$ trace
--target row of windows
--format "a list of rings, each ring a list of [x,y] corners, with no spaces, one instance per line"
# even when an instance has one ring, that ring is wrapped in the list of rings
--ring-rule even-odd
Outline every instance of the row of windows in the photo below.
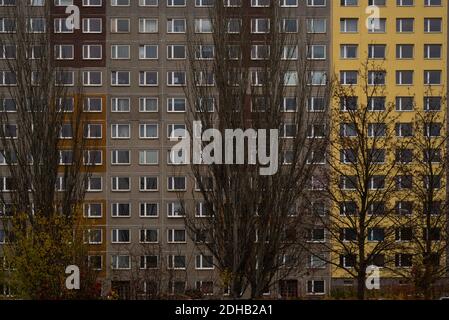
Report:
[[[188,49],[186,45],[180,44],[170,44],[166,46],[166,56],[167,60],[186,60]],[[138,46],[138,56],[140,60],[159,60],[159,45],[155,44],[143,44]],[[103,59],[103,46],[98,44],[87,44],[82,46],[82,59],[87,60],[99,60]],[[75,46],[72,44],[60,44],[54,46],[54,56],[56,60],[73,60],[75,57]],[[111,45],[111,59],[116,60],[127,60],[131,59],[131,46],[126,44],[119,44],[115,45]],[[270,46],[266,45],[251,45],[251,60],[264,60],[270,58]],[[199,60],[212,60],[215,56],[215,49],[213,45],[202,45],[195,48],[195,58]],[[311,60],[326,60],[326,45],[309,45],[307,52],[307,58]],[[294,45],[285,45],[280,58],[283,60],[298,60],[298,46]],[[0,45],[0,59],[15,59],[17,56],[17,49],[15,45]]]
[[[340,18],[340,33],[357,33],[359,30],[359,18]],[[426,33],[441,33],[443,29],[443,23],[442,18],[424,18],[424,22],[423,31]],[[410,33],[414,32],[414,26],[415,18],[396,18],[396,32],[401,33]],[[387,18],[370,18],[368,31],[370,33],[385,33],[387,28]]]
[[[185,7],[187,4],[187,0],[166,0],[166,7]],[[251,0],[251,7],[269,7],[271,4],[271,0]],[[82,6],[91,7],[99,7],[103,5],[103,0],[83,0]],[[159,0],[138,0],[138,6],[146,6],[157,7],[159,4]],[[215,1],[213,0],[195,0],[195,7],[212,7]],[[279,0],[279,5],[282,7],[298,7],[298,0]],[[109,0],[111,6],[130,6],[132,0]],[[326,6],[326,0],[307,0],[307,6],[320,7]],[[243,4],[241,0],[224,0],[224,6],[233,7],[239,7]],[[54,6],[66,6],[73,5],[73,0],[54,0]],[[0,0],[0,6],[15,6],[17,0]],[[29,0],[30,6],[42,6],[45,4],[45,0]]]
[[[82,33],[94,33],[98,34],[103,32],[103,18],[83,18],[81,29]],[[131,18],[110,18],[110,33],[131,33]],[[138,23],[138,33],[159,33],[159,18],[139,18]],[[166,33],[187,33],[187,19],[183,18],[167,18],[166,23]],[[310,18],[306,20],[306,33],[326,33],[327,20],[324,18]],[[258,34],[262,34],[270,32],[270,27],[271,23],[269,18],[254,18],[250,20],[251,33]],[[28,25],[28,32],[33,33],[45,33],[47,28],[45,18],[39,17],[29,18]],[[298,19],[290,18],[283,18],[279,23],[279,30],[284,33],[294,33],[298,32]],[[194,33],[212,33],[212,24],[210,19],[206,18],[194,18]],[[16,21],[12,18],[4,17],[0,17],[0,33],[12,33],[16,31]],[[73,33],[75,29],[66,25],[66,18],[56,18],[54,21],[54,33]],[[227,22],[227,33],[240,33],[242,28],[242,20],[237,18],[229,18]]]
[[[396,122],[394,130],[396,137],[413,137],[415,129],[413,122]],[[387,134],[387,124],[378,122],[380,123],[369,123],[367,130],[368,137],[385,137]],[[425,137],[437,137],[441,136],[441,132],[443,128],[443,123],[434,122],[423,125],[422,132]],[[340,136],[345,137],[354,137],[358,135],[358,129],[354,123],[340,123]]]
[[[395,150],[395,159],[396,163],[409,164],[413,162],[417,157],[413,149],[400,148]],[[422,152],[422,161],[426,163],[430,161],[432,163],[440,163],[442,159],[442,153],[441,149],[427,149]],[[349,148],[340,150],[340,161],[345,164],[356,164],[358,160],[356,150]],[[385,162],[387,150],[381,148],[377,148],[370,151],[370,158],[369,160],[373,163],[381,164]],[[401,176],[401,186],[404,187],[405,185],[404,177],[409,177],[406,185],[411,188],[412,181],[412,177],[406,176]]]
[[[384,0],[368,0],[367,3],[370,6],[387,6],[388,2],[396,2],[396,6],[414,6],[416,1],[417,0],[388,0],[390,1]],[[442,0],[419,0],[419,2],[423,3],[425,7],[430,6],[441,6],[442,4]],[[340,0],[340,4],[342,7],[357,6],[359,5],[360,0]]]
[[[424,59],[442,59],[442,51],[443,49],[442,44],[424,44],[423,49],[423,55]],[[396,59],[413,59],[415,52],[415,44],[397,44],[396,46],[395,55]],[[370,44],[367,51],[369,59],[385,59],[387,55],[387,45],[383,44]],[[354,59],[358,58],[359,52],[359,46],[356,44],[341,44],[340,47],[340,58],[345,59]]]
[[[129,97],[115,97],[110,99],[110,108],[111,112],[130,112],[132,108],[132,99]],[[148,97],[138,97],[139,112],[159,112],[159,98],[154,96]],[[166,99],[166,108],[167,112],[186,112],[188,107],[186,98],[177,96],[179,97],[170,97]],[[103,98],[91,96],[84,99],[83,104],[83,112],[102,112],[103,108]],[[204,97],[195,106],[197,112],[214,112],[216,105],[215,97]],[[325,111],[324,98],[320,97],[309,97],[307,104],[309,111]],[[297,98],[293,97],[284,97],[282,103],[281,110],[284,112],[293,112],[297,110]],[[17,106],[14,99],[8,98],[0,99],[0,111],[13,112],[17,112]],[[74,109],[74,98],[67,98],[59,103],[65,112],[72,112]],[[256,99],[252,104],[252,111],[262,110],[263,101]],[[65,124],[62,129],[67,131],[61,133],[61,138],[70,137],[71,128]]]
[[[423,85],[442,85],[442,70],[424,70],[423,75]],[[413,70],[396,70],[395,75],[396,80],[395,81],[396,85],[414,85],[414,80],[413,82],[415,71]],[[367,80],[368,85],[386,85],[387,71],[375,71],[368,71],[368,75]],[[358,76],[359,72],[356,70],[346,70],[344,71],[340,71],[340,84],[345,85],[357,85],[358,81]]]
[[[138,82],[140,87],[155,87],[159,86],[159,71],[138,71]],[[82,84],[85,86],[91,86],[98,87],[103,85],[103,72],[96,70],[86,71],[82,71]],[[110,82],[110,86],[131,86],[131,71],[121,70],[111,71]],[[187,75],[185,71],[167,71],[166,86],[181,87],[187,85]],[[58,71],[55,76],[55,84],[58,86],[75,86],[75,71]],[[215,76],[213,72],[201,71],[195,74],[195,86],[215,86]],[[322,86],[327,83],[327,73],[324,71],[310,71],[307,81],[307,85]],[[0,86],[13,86],[17,85],[17,79],[15,73],[11,71],[0,70]],[[261,86],[266,84],[267,72],[262,70],[253,70],[250,74],[251,86]],[[295,86],[299,84],[297,71],[285,71],[282,81],[284,86]],[[230,73],[228,81],[230,86],[238,86],[240,81],[237,76]],[[36,72],[32,72],[30,82],[35,85],[39,85],[39,77]]]
[[[412,111],[417,108],[415,97],[411,96],[396,96],[394,100],[395,106],[395,111]],[[442,110],[442,105],[443,101],[441,96],[425,96],[423,99],[423,104],[422,106],[424,111],[430,111],[434,112]],[[386,111],[387,98],[383,96],[374,96],[369,98],[366,108],[370,111]],[[358,109],[358,96],[348,96],[340,99],[340,111],[354,111]]]
[[[347,190],[358,190],[359,184],[356,176],[348,175],[341,175],[340,178],[339,185],[340,189]],[[442,176],[438,175],[433,176],[426,176],[422,178],[422,182],[423,186],[426,190],[432,189],[436,190],[442,188]],[[383,175],[376,175],[369,178],[368,182],[368,186],[370,190],[376,190],[385,189],[386,183],[386,177]],[[412,182],[412,176],[396,176],[395,181],[396,185],[400,190],[407,189]]]
[[[141,202],[138,207],[139,213],[139,217],[144,218],[159,218],[160,208],[159,202]],[[128,218],[132,216],[133,209],[132,208],[132,204],[128,202],[116,202],[111,204],[111,217],[122,218]],[[184,217],[184,213],[185,209],[180,201],[171,201],[166,203],[166,213],[168,218],[177,218]],[[88,218],[101,218],[103,215],[103,204],[91,202],[84,205],[84,216]],[[195,217],[207,217],[211,215],[206,208],[205,203],[201,201],[196,201],[195,206]]]
[[[386,214],[387,210],[390,210],[399,216],[409,216],[413,215],[414,211],[419,211],[427,215],[435,216],[443,214],[443,201],[433,201],[429,203],[423,203],[419,205],[411,201],[396,201],[393,208],[388,209],[386,203],[382,201],[372,201],[367,208],[367,215],[376,215],[381,216]],[[359,209],[357,203],[353,201],[345,201],[339,204],[340,210],[339,212],[341,216],[359,216]],[[325,204],[321,202],[315,202],[312,204],[313,214],[317,214],[322,216],[326,215],[327,209]]]
[[[411,268],[413,265],[413,259],[414,255],[410,254],[402,253],[397,253],[394,257],[394,266],[400,268]],[[347,268],[354,268],[357,262],[357,255],[353,254],[347,255],[340,255],[340,266]],[[384,254],[378,254],[373,256],[369,264],[374,265],[381,268],[385,267],[389,264]],[[438,253],[433,253],[430,257],[430,262],[437,267],[440,263],[440,257]]]

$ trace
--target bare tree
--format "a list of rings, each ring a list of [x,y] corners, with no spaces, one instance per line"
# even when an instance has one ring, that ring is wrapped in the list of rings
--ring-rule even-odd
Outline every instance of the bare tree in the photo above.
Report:
[[[199,146],[202,151],[194,147],[193,154],[215,159],[209,164],[191,162],[192,177],[196,182],[197,192],[193,192],[193,198],[201,202],[201,209],[208,216],[199,218],[194,210],[186,205],[185,222],[191,237],[208,232],[208,240],[197,246],[200,251],[212,254],[224,286],[229,288],[231,298],[241,297],[247,288],[251,287],[251,298],[260,297],[265,289],[273,285],[280,273],[287,274],[301,264],[301,243],[305,240],[301,235],[301,201],[316,167],[315,160],[322,153],[325,144],[323,119],[325,112],[315,113],[309,112],[308,107],[322,108],[327,106],[329,88],[325,73],[315,72],[307,58],[306,45],[309,41],[301,25],[299,33],[286,33],[288,26],[283,19],[289,16],[288,11],[279,7],[278,1],[271,1],[269,7],[260,9],[266,22],[259,26],[264,31],[256,36],[251,34],[251,18],[244,14],[245,9],[228,7],[224,1],[215,1],[209,12],[210,33],[204,34],[199,32],[203,25],[198,24],[188,32],[188,57],[186,94],[190,107],[187,129],[192,138],[204,134]],[[247,151],[229,151],[236,147],[249,146]],[[295,267],[285,267],[284,255],[289,255],[290,265]],[[194,122],[203,129],[193,133]],[[211,128],[218,129],[220,136],[206,130]],[[265,155],[271,157],[271,163],[260,158]],[[267,166],[271,164],[275,166],[271,175]],[[269,129],[280,129],[281,135],[278,139],[278,132]],[[226,143],[220,137],[231,138]],[[278,160],[283,163],[277,169]],[[271,131],[265,136],[263,130]]]
[[[395,271],[414,283],[416,293],[423,295],[427,300],[432,298],[434,286],[438,280],[447,275],[448,269],[446,261],[448,246],[447,230],[448,226],[448,208],[446,184],[447,176],[447,144],[448,138],[446,132],[446,96],[435,92],[429,87],[426,91],[422,106],[415,98],[411,104],[415,112],[413,130],[413,134],[407,143],[411,146],[412,155],[409,162],[397,164],[402,175],[411,177],[411,188],[407,195],[407,206],[410,210],[405,210],[397,217],[398,223],[401,227],[396,233],[396,240],[401,240],[402,244],[396,255],[396,265],[410,268],[400,268]]]
[[[326,182],[328,188],[326,193],[330,207],[328,216],[316,216],[325,227],[327,241],[322,244],[322,249],[330,253],[329,263],[341,271],[341,277],[350,276],[357,280],[357,299],[364,299],[366,294],[365,280],[367,275],[367,267],[371,265],[382,267],[388,262],[388,254],[395,246],[395,225],[394,221],[395,210],[393,204],[395,190],[405,187],[406,183],[403,178],[397,176],[394,157],[395,127],[394,104],[385,99],[386,94],[384,85],[385,71],[379,66],[366,60],[357,73],[340,75],[340,82],[334,86],[334,109],[328,153],[329,173]]]
[[[82,130],[86,119],[82,109],[83,95],[75,72],[58,66],[54,58],[54,51],[51,33],[53,26],[51,15],[51,1],[46,1],[43,7],[30,6],[27,1],[17,1],[15,6],[7,7],[5,19],[8,31],[0,39],[1,51],[9,58],[2,61],[2,74],[5,80],[2,92],[2,109],[0,113],[0,131],[1,155],[7,165],[3,175],[0,195],[3,206],[12,216],[1,221],[4,229],[8,229],[17,241],[12,241],[5,247],[16,267],[15,275],[24,284],[32,281],[36,282],[22,288],[25,296],[37,298],[60,298],[64,296],[65,266],[87,258],[85,250],[77,250],[81,245],[76,241],[79,237],[72,239],[72,245],[65,245],[71,240],[66,237],[79,227],[86,182],[89,177],[90,163],[94,161],[95,153],[88,154],[88,147]],[[34,263],[40,263],[35,269],[50,268],[46,271],[40,270],[42,278],[31,276],[27,259],[27,255],[36,253]],[[38,254],[36,250],[45,250]],[[49,247],[44,241],[51,243]]]

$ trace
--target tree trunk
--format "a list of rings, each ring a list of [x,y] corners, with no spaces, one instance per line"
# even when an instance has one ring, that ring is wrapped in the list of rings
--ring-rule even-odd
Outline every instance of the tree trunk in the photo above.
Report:
[[[361,270],[358,275],[357,278],[357,299],[360,300],[365,300],[365,288],[366,275],[364,270]]]

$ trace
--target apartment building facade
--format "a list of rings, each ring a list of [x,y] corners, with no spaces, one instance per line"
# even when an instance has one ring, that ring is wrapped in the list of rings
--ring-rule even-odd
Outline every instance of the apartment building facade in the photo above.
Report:
[[[187,56],[187,34],[189,27],[196,33],[211,33],[208,12],[213,0],[54,0],[51,17],[54,21],[53,37],[56,58],[62,66],[73,69],[73,80],[79,74],[87,97],[83,107],[89,118],[85,132],[101,155],[88,187],[84,213],[90,233],[87,241],[91,247],[90,260],[100,272],[104,295],[114,288],[122,297],[133,298],[144,297],[158,291],[175,295],[198,289],[206,296],[226,296],[226,291],[209,255],[201,255],[185,229],[179,193],[188,198],[196,186],[187,166],[170,164],[169,154],[171,146],[170,136],[174,129],[185,128],[188,105],[185,95]],[[285,12],[291,32],[304,32],[313,41],[308,43],[313,76],[352,76],[365,59],[380,59],[386,71],[385,80],[389,100],[405,102],[412,92],[416,99],[425,99],[425,85],[432,84],[443,90],[447,87],[447,3],[443,1],[419,0],[280,0],[281,8]],[[350,285],[349,276],[337,268],[324,264],[316,257],[310,256],[305,259],[303,271],[284,280],[266,293],[267,297],[320,297],[330,294],[332,287]],[[262,9],[271,1],[259,0],[226,0],[224,4],[245,12],[262,34],[265,23]],[[380,31],[372,32],[365,27],[366,8],[373,5],[380,9]],[[66,7],[74,4],[80,11],[80,29],[70,30],[65,29]],[[327,241],[324,228],[316,226],[313,241],[318,243]],[[397,111],[402,122],[410,122],[414,112]],[[14,5],[15,0],[0,0],[0,17],[5,7]],[[199,200],[194,206],[198,217],[204,215],[204,208]],[[30,0],[31,5],[41,6],[45,0]],[[412,77],[413,83],[396,82]],[[0,31],[5,33],[3,17]],[[207,59],[213,51],[203,53]]]
[[[354,88],[355,105],[362,106],[374,112],[387,112],[393,106],[387,125],[394,136],[386,150],[382,150],[383,159],[379,162],[394,161],[399,164],[405,160],[398,155],[407,153],[421,158],[423,152],[418,145],[402,143],[413,135],[430,137],[424,123],[418,128],[415,123],[421,119],[423,114],[434,113],[435,126],[439,128],[432,137],[436,140],[445,135],[447,111],[444,98],[447,94],[447,25],[448,9],[446,1],[416,0],[379,1],[343,0],[333,5],[332,12],[332,47],[333,53],[332,68],[340,85]],[[381,285],[402,284],[401,278],[396,275],[404,270],[412,270],[412,257],[403,249],[396,252],[382,252],[375,258],[380,269]],[[396,177],[396,185],[391,191],[398,194],[386,206],[396,206],[396,211],[399,215],[405,211],[420,210],[413,201],[409,188],[415,185],[420,177],[418,165],[411,160],[410,165],[416,167],[415,175],[403,176],[399,171]],[[408,242],[412,237],[401,237],[400,233],[387,235],[388,223],[380,222],[367,230],[369,240],[367,246],[371,246],[390,237],[396,237],[396,244]],[[349,136],[354,133],[346,131],[339,115],[348,111],[349,106],[343,106],[340,101],[334,101],[331,119],[334,126],[341,128],[340,134]],[[353,286],[355,281],[349,277],[347,272],[340,268],[335,268],[332,272],[333,287]],[[345,264],[345,267],[352,268],[355,256],[334,254],[335,263]],[[381,88],[370,97],[366,91],[366,86]],[[347,163],[342,159],[340,173],[349,170]],[[446,265],[447,253],[440,255],[440,264]],[[350,242],[350,233],[356,229],[346,230],[346,239]],[[404,197],[401,192],[409,192],[410,197]],[[443,187],[446,178],[444,174],[441,178]],[[404,179],[408,179],[411,184],[403,184]],[[446,146],[442,145],[440,151],[444,153]],[[372,137],[376,134],[367,132],[367,136]],[[407,146],[403,150],[400,144]],[[436,241],[445,241],[437,237]],[[441,201],[445,201],[445,196],[442,196]],[[435,169],[440,165],[435,163]],[[385,175],[379,177],[387,179]],[[405,132],[410,128],[410,133]]]

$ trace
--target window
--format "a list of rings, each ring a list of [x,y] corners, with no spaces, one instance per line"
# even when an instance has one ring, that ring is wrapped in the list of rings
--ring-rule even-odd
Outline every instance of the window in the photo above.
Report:
[[[168,18],[167,21],[167,33],[185,33],[186,31],[186,20],[184,19]]]
[[[398,163],[407,164],[412,162],[414,157],[413,150],[409,149],[401,148],[396,150],[396,160]]]
[[[111,153],[111,164],[114,165],[129,165],[130,163],[130,150],[112,150]]]
[[[185,137],[186,135],[187,130],[185,124],[168,124],[167,127],[167,138],[172,139],[170,138]]]
[[[130,178],[128,177],[122,177],[116,176],[111,178],[112,183],[112,187],[111,190],[114,191],[130,191]]]
[[[88,97],[84,99],[83,107],[83,111],[86,112],[101,112],[102,110],[102,105],[103,101],[102,98],[98,97]]]
[[[431,96],[426,96],[428,97],[424,97],[424,110],[427,111],[437,111],[441,110],[442,99],[441,97]]]
[[[414,30],[414,18],[397,18],[396,21],[396,32],[402,33],[407,32],[413,32]]]
[[[140,150],[139,153],[139,164],[142,165],[154,165],[158,164],[159,160],[159,154],[158,150]]]
[[[118,269],[116,270],[125,269],[130,269],[131,267],[131,260],[129,255],[112,255],[112,259],[111,265],[112,263],[112,269]]]
[[[139,74],[139,85],[142,86],[157,86],[158,84],[158,72],[156,71],[140,71]]]
[[[413,71],[411,70],[399,70],[397,71],[396,72],[396,84],[399,85],[413,85]]]
[[[312,45],[310,46],[309,46],[307,51],[308,57],[309,59],[318,60],[325,60],[326,58],[326,45]],[[288,57],[297,57],[298,53],[297,51],[297,47],[294,47],[294,51],[295,55],[290,54]]]
[[[181,202],[177,201],[173,202],[171,202],[167,203],[167,216],[173,218],[183,217],[185,214],[184,215],[184,210]]]
[[[327,20],[323,18],[315,18],[311,19],[306,19],[306,29],[307,33],[326,33],[326,30]]]
[[[212,31],[212,21],[211,23],[210,19],[195,19],[195,32],[198,33],[211,33]]]
[[[100,177],[96,176],[93,176],[89,177],[86,183],[87,185],[86,187],[87,191],[92,192],[98,192],[102,191],[102,187],[103,181],[101,175]]]
[[[111,111],[114,112],[129,112],[130,110],[130,106],[131,102],[130,98],[112,98],[111,101]]]
[[[85,235],[85,241],[83,242],[90,244],[101,244],[102,242],[102,229],[87,229]]]
[[[128,229],[112,229],[112,243],[130,243],[130,230]]]
[[[386,97],[370,97],[368,101],[368,106],[367,106],[369,111],[385,111],[386,107]]]
[[[159,230],[157,229],[143,229],[141,230],[140,231],[140,243],[158,243],[159,239]]]
[[[385,59],[386,53],[386,45],[374,45],[370,44],[369,46],[368,44],[368,57],[371,59]]]
[[[102,72],[100,71],[83,71],[83,85],[86,86],[101,86],[102,84]]]
[[[128,124],[112,124],[111,127],[111,138],[116,139],[129,139],[130,137],[130,125]]]
[[[139,112],[157,112],[158,110],[158,98],[150,97],[141,97],[143,98],[139,98]]]
[[[186,99],[184,98],[168,98],[167,101],[167,111],[170,112],[185,112],[186,110]]]
[[[385,85],[386,76],[386,72],[384,71],[369,71],[368,74],[368,84],[371,85]]]
[[[0,86],[13,86],[17,84],[16,74],[14,72],[10,71],[0,71]],[[73,84],[73,77],[72,80],[69,84]]]
[[[158,19],[142,18],[140,18],[139,21],[139,32],[142,33],[157,33],[158,31]]]
[[[396,47],[396,58],[399,59],[412,59],[414,56],[414,45],[412,44],[397,44]]]
[[[307,241],[312,242],[325,242],[325,232],[324,228],[316,228],[312,229],[308,229],[307,232]]]
[[[130,46],[128,45],[111,45],[111,59],[129,59],[130,57]]]
[[[355,124],[353,123],[341,123],[340,126],[340,136],[343,137],[353,137],[357,136],[357,129]]]
[[[411,96],[399,96],[394,100],[396,101],[395,106],[396,111],[413,111],[414,107],[414,98]]]
[[[102,216],[102,204],[100,203],[85,203],[84,206],[84,216],[90,218],[101,218]]]
[[[357,33],[358,31],[358,19],[356,18],[341,18],[340,21],[340,32],[345,33]]]
[[[352,268],[355,266],[356,262],[356,255],[352,254],[348,254],[350,255],[340,255],[340,265],[343,267],[348,268]]]
[[[89,255],[88,258],[88,264],[92,269],[96,270],[100,270],[102,269],[103,261],[102,262],[103,258],[101,255]]]
[[[186,241],[186,231],[183,229],[168,229],[167,232],[167,239],[168,243],[185,243]]]
[[[83,45],[83,59],[92,60],[101,60],[102,58],[102,46],[100,45]]]
[[[413,127],[412,123],[396,123],[395,128],[396,136],[399,137],[411,137],[413,134]]]
[[[159,207],[158,203],[150,203],[144,202],[146,203],[140,203],[140,207],[139,216],[142,217],[158,217],[159,215]]]
[[[186,267],[186,257],[183,255],[168,255],[168,269],[185,269]],[[185,282],[182,282],[183,286],[184,289],[185,287]]]
[[[168,176],[168,181],[167,190],[170,191],[185,191],[186,189],[186,177],[180,176],[170,176],[169,178]]]
[[[196,48],[195,53],[196,60],[197,59],[201,60],[203,59],[210,60],[208,59],[213,59],[215,54],[215,50],[214,45],[200,45]]]
[[[89,123],[84,125],[84,137],[90,139],[98,139],[102,138],[102,124],[93,123]]]
[[[100,18],[84,18],[82,21],[82,29],[83,33],[101,33],[102,31],[102,19]]]
[[[340,46],[340,58],[345,59],[356,59],[358,56],[358,45],[356,44],[345,44]]]
[[[410,254],[406,254],[400,253],[399,254],[395,254],[395,265],[396,267],[407,268],[412,267],[412,257],[414,257]]]
[[[251,19],[251,32],[254,33],[268,33],[270,29],[270,20],[268,19],[263,18],[259,18],[257,19]]]
[[[54,46],[55,54],[55,59],[60,60],[70,60],[74,58],[74,46],[72,45],[56,45]],[[4,47],[0,49],[1,50],[2,50],[3,55],[6,59],[8,52],[11,54],[11,50],[8,50],[8,49]],[[14,50],[15,50],[15,46],[13,46]],[[15,55],[15,51],[14,52],[14,57]]]
[[[167,74],[167,85],[170,86],[182,86],[186,84],[186,75],[184,71],[168,71]]]
[[[213,256],[211,255],[197,255],[195,261],[195,268],[201,270],[209,270],[214,269],[213,260]]]
[[[130,84],[130,72],[128,71],[111,71],[111,85],[114,86],[129,86]]]
[[[158,45],[140,45],[139,48],[139,59],[158,59]]]
[[[112,217],[130,217],[131,215],[131,204],[129,203],[112,203],[111,208],[112,208],[111,213]]]
[[[129,33],[130,31],[130,19],[124,18],[112,18],[111,21],[111,32],[114,33]]]
[[[371,177],[370,176],[369,184],[369,188],[372,190],[384,189],[385,187],[385,176],[379,175],[375,175]]]
[[[159,265],[159,257],[156,255],[145,255],[140,257],[140,268],[143,269],[157,269]]]
[[[429,33],[438,33],[442,31],[442,19],[440,18],[425,18],[424,21],[424,32]]]
[[[404,227],[400,228],[396,228],[395,231],[395,240],[398,241],[411,241],[413,238],[413,232],[412,228],[407,227]]]
[[[440,85],[441,83],[441,71],[439,70],[425,70],[424,73],[424,84],[427,85]]]
[[[84,153],[84,164],[89,165],[101,165],[102,163],[102,150],[85,150]]]
[[[308,84],[314,86],[322,86],[326,85],[327,81],[327,75],[325,71],[311,71],[310,73],[310,77],[308,80]],[[296,71],[287,71],[284,78],[285,78],[284,83],[286,86],[289,85],[294,86],[292,85],[297,85],[298,81],[298,75]]]
[[[157,191],[158,189],[158,177],[150,176],[143,176],[145,177],[140,177],[140,185],[139,190],[142,191]]]
[[[368,228],[368,241],[384,241],[385,237],[385,232],[383,228]]]
[[[154,139],[158,138],[158,124],[156,123],[142,123],[144,124],[139,124],[139,138],[144,139]]]
[[[356,71],[340,71],[340,84],[347,85],[353,85],[357,84],[358,72]]]
[[[310,295],[324,295],[325,293],[325,281],[323,280],[308,280],[307,283],[307,294]]]
[[[298,32],[298,21],[297,19],[289,18],[283,18],[281,21],[281,32],[286,33],[294,33]]]
[[[424,58],[427,59],[441,59],[442,55],[442,45],[440,44],[425,44],[424,47]]]
[[[315,269],[322,269],[326,267],[326,263],[325,259],[324,254],[312,254],[309,256],[308,267],[308,268]]]

